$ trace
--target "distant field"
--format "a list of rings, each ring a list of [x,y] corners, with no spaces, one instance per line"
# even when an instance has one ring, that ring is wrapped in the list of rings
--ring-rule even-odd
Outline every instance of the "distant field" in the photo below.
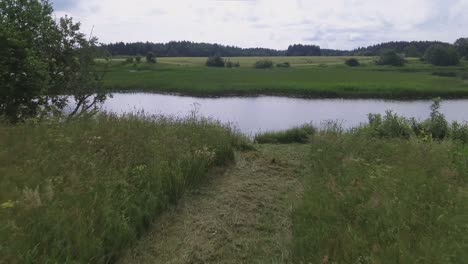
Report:
[[[142,62],[138,64],[130,63],[125,63],[125,58],[115,58],[110,61],[105,80],[105,85],[115,91],[138,91],[176,93],[199,96],[257,95],[262,94],[295,96],[302,97],[392,98],[399,99],[431,98],[438,96],[446,98],[468,97],[468,68],[466,62],[454,67],[434,67],[412,58],[408,59],[409,63],[403,67],[378,66],[374,64],[375,57],[358,57],[362,66],[354,68],[347,67],[343,62],[349,57],[271,57],[274,63],[289,62],[292,68],[276,68],[265,70],[252,68],[254,63],[260,57],[245,57],[225,58],[240,63],[241,68],[214,68],[203,66],[207,58],[158,58],[158,64],[152,65]],[[433,75],[434,72],[447,72],[454,73],[455,77],[445,77]]]

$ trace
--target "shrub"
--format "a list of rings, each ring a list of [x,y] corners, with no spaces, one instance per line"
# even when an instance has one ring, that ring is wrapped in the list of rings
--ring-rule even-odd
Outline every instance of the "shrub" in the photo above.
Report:
[[[284,63],[280,63],[276,64],[276,67],[283,68],[289,68],[291,66],[289,62],[282,62]]]
[[[439,45],[434,45],[428,48],[428,49],[425,54],[425,58],[428,63],[438,66],[444,66],[457,65],[459,62],[459,56],[455,48],[451,46],[443,45],[437,44]]]
[[[365,128],[370,132],[371,137],[388,138],[410,138],[414,134],[409,120],[399,116],[391,111],[387,111],[383,117],[379,114],[368,114],[369,125]]]
[[[125,62],[128,63],[133,63],[134,62],[134,58],[132,57],[128,57],[130,58],[126,58]]]
[[[405,60],[394,51],[387,51],[382,54],[377,62],[378,65],[385,65],[398,66],[402,66],[405,64]]]
[[[146,56],[146,62],[149,63],[156,63],[157,61],[156,57],[153,52],[148,52]]]
[[[206,66],[211,67],[223,67],[225,66],[225,62],[223,58],[219,56],[215,55],[217,56],[212,56],[208,57],[206,62]]]
[[[226,62],[225,60],[225,65],[227,68],[240,67],[240,63],[238,62],[234,62],[236,63],[229,61],[231,60],[227,60]]]
[[[285,131],[275,132],[268,132],[256,135],[255,138],[255,142],[261,144],[266,144],[268,143],[275,144],[302,143],[307,143],[312,135],[317,131],[313,126],[309,125],[302,125],[304,126],[289,129]]]
[[[260,69],[265,69],[272,68],[273,66],[273,62],[270,60],[268,59],[265,59],[257,61],[254,65],[255,68]]]
[[[358,60],[354,58],[350,58],[346,60],[345,63],[347,66],[354,67],[359,66],[360,64]]]
[[[136,62],[139,63],[141,62],[141,56],[136,56],[135,59]]]

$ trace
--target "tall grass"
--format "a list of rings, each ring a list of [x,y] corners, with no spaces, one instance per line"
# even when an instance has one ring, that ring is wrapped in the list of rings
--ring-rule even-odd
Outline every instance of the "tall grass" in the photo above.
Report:
[[[311,125],[306,124],[302,126],[293,128],[283,131],[273,132],[269,132],[261,133],[256,135],[254,141],[260,144],[268,144],[266,143],[275,144],[301,143],[307,143],[311,137],[316,132],[315,128]]]
[[[416,139],[377,139],[362,135],[338,135],[327,134],[316,136],[311,151],[305,181],[305,192],[302,202],[294,210],[294,252],[297,262],[310,263],[464,263],[468,258],[468,190],[466,183],[468,179],[468,147],[451,141],[435,142],[426,142]]]
[[[369,115],[369,124],[344,134],[340,129],[324,131],[314,136],[304,181],[304,197],[293,213],[294,231],[294,255],[298,263],[464,263],[468,258],[468,163],[467,126],[456,123],[449,125],[438,110],[439,104],[436,100],[432,106],[431,118],[422,122],[402,118],[390,112],[383,117],[379,115]]]
[[[241,140],[230,130],[209,121],[191,118],[178,120],[163,118],[148,118],[133,116],[121,118],[111,115],[105,115],[91,119],[84,118],[67,122],[27,123],[14,126],[2,124],[0,130],[0,263],[104,263],[113,262],[121,251],[141,235],[151,222],[153,218],[178,199],[185,189],[202,181],[210,167],[224,165],[233,159],[234,149]]]

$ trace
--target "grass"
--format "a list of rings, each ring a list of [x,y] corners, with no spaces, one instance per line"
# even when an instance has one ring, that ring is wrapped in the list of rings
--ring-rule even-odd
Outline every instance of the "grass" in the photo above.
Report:
[[[260,144],[278,144],[301,143],[307,143],[312,135],[313,136],[315,132],[315,128],[310,125],[304,125],[299,127],[295,127],[284,131],[272,132],[261,133],[256,135],[254,141]]]
[[[137,91],[175,93],[198,96],[253,96],[263,94],[303,97],[382,98],[405,99],[428,98],[440,97],[445,98],[468,97],[468,82],[460,77],[468,69],[466,63],[455,67],[436,67],[411,59],[407,65],[402,67],[379,66],[372,63],[373,57],[358,58],[362,65],[358,67],[348,67],[343,63],[348,57],[270,57],[274,64],[287,62],[291,62],[291,68],[276,68],[265,70],[254,69],[253,65],[259,58],[243,57],[245,58],[231,58],[232,62],[240,61],[241,68],[210,68],[203,65],[207,58],[160,58],[158,64],[150,65],[145,63],[137,64],[126,64],[117,60],[111,61],[105,79],[105,86],[114,91]],[[444,77],[432,75],[433,72],[448,72],[457,72],[457,77]]]
[[[304,195],[301,202],[295,207],[293,215],[294,242],[293,251],[295,262],[300,263],[463,263],[468,257],[468,227],[465,222],[468,217],[468,191],[467,182],[468,146],[456,141],[426,141],[413,137],[408,139],[372,137],[358,130],[350,133],[320,133],[313,138],[304,180]]]
[[[119,254],[145,232],[155,216],[161,213],[170,204],[175,202],[186,189],[201,182],[210,168],[225,165],[233,160],[235,147],[241,142],[239,137],[228,129],[210,121],[191,118],[176,120],[168,118],[128,116],[121,118],[110,115],[104,115],[91,119],[87,118],[64,122],[55,121],[36,123],[30,122],[13,126],[4,124],[0,126],[0,263],[107,263],[115,261]]]

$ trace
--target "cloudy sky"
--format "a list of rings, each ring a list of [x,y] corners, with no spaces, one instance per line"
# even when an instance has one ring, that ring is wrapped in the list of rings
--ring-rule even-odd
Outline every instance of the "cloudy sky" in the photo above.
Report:
[[[104,43],[120,41],[129,42],[140,41],[167,42],[173,40],[186,40],[234,45],[242,47],[264,47],[282,49],[293,43],[316,44],[324,48],[350,49],[392,40],[438,40],[452,42],[459,37],[468,37],[468,0],[281,0],[52,0],[57,18],[67,14],[82,22],[83,32],[88,33],[94,25],[94,34]]]

